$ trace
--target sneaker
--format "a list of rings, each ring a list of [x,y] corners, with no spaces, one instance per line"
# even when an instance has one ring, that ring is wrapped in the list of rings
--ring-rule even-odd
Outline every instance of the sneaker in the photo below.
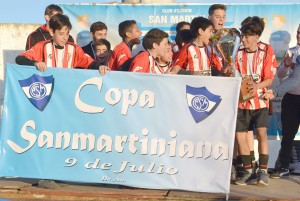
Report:
[[[269,175],[268,176],[267,170],[258,169],[260,170],[257,171],[258,178],[257,183],[259,185],[267,186],[268,185],[268,181]]]
[[[290,169],[284,168],[280,168],[276,170],[275,171],[274,173],[270,175],[270,178],[277,179],[283,177],[289,176],[290,175],[289,170]]]
[[[235,183],[235,184],[240,185],[256,184],[257,182],[257,178],[256,174],[252,174],[252,173],[246,170],[245,169],[243,176],[238,178]]]
[[[244,176],[242,175],[244,175],[246,170],[241,166],[239,165],[238,167],[237,165],[235,169],[236,173],[236,177],[239,178]]]
[[[258,163],[255,161],[253,162],[252,163],[252,172],[257,172],[257,171],[259,167]]]

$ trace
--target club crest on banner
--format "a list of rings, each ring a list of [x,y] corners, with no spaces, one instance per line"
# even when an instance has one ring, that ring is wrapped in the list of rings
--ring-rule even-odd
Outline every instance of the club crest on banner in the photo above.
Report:
[[[186,94],[188,106],[191,113],[196,123],[198,123],[206,118],[211,114],[212,114],[222,100],[220,96],[214,94],[208,91],[206,87],[195,88],[187,85],[186,88]]]
[[[22,80],[19,80],[19,83],[23,91],[28,99],[35,107],[41,111],[43,111],[49,102],[50,101],[54,85],[54,80],[53,76],[40,76],[35,74],[30,77],[26,79]]]

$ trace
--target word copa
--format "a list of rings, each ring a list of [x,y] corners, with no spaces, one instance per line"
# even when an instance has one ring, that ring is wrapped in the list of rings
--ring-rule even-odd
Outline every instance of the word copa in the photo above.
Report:
[[[122,93],[121,93],[120,89],[116,88],[110,88],[105,94],[105,101],[109,104],[113,106],[121,101],[121,97],[122,99],[123,97],[121,114],[123,115],[127,115],[128,109],[130,105],[133,106],[137,103],[138,99],[139,100],[139,104],[142,108],[146,106],[148,103],[148,107],[151,108],[155,106],[155,96],[154,92],[146,90],[144,91],[139,95],[138,91],[134,89],[128,90],[130,89],[124,89]],[[88,85],[92,85],[97,86],[97,87],[100,93],[102,86],[102,78],[96,77],[87,80],[80,85],[76,93],[75,98],[75,104],[78,109],[83,112],[90,113],[101,113],[103,112],[105,108],[100,106],[98,106],[90,105],[84,102],[80,99],[80,92],[84,87]]]

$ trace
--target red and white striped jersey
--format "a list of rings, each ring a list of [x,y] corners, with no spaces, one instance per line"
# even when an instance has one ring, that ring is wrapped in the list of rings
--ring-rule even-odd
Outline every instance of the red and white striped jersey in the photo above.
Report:
[[[54,47],[53,42],[52,40],[48,40],[46,41],[42,41],[38,43],[29,50],[21,54],[20,55],[20,56],[24,56],[32,60],[40,62],[45,62],[48,68],[49,67],[53,67],[72,68],[76,67],[87,68],[94,61],[89,55],[85,54],[83,50],[77,45],[73,43],[67,42],[64,47],[60,49]]]
[[[189,43],[185,45],[184,45],[175,59],[174,66],[179,65],[182,69],[187,70],[196,71],[209,70],[211,66],[211,59],[209,56],[208,48],[205,46],[202,47],[198,46],[194,43]]]
[[[129,70],[129,71],[134,72],[154,73],[157,74],[163,74],[167,72],[168,69],[169,71],[169,66],[164,67],[160,67],[156,61],[153,57],[148,51],[144,51],[135,56],[131,63]]]
[[[253,52],[248,52],[243,48],[238,50],[236,58],[236,67],[242,76],[249,76],[256,75],[257,78],[256,83],[259,83],[267,79],[273,79],[274,77],[273,68],[272,55],[267,52],[259,47],[258,47],[257,51]],[[263,108],[268,107],[268,101],[267,101],[262,98],[263,92],[267,89],[258,89],[256,93],[254,98],[244,103],[239,103],[239,108],[244,109],[254,110]]]

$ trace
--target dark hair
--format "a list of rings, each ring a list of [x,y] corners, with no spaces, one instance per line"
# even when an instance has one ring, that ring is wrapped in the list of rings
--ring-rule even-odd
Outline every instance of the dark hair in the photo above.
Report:
[[[210,6],[208,12],[209,16],[212,16],[214,11],[218,9],[220,9],[226,11],[227,9],[227,7],[223,4],[214,4]]]
[[[143,39],[143,43],[142,43],[144,48],[147,49],[153,49],[153,44],[156,43],[158,45],[160,45],[161,41],[165,38],[168,38],[169,35],[165,32],[159,29],[155,28],[147,32]]]
[[[47,6],[45,10],[44,15],[47,15],[51,17],[55,11],[56,12],[63,14],[63,10],[59,6],[54,4],[51,4]]]
[[[100,21],[96,22],[95,22],[91,25],[90,30],[91,33],[96,33],[94,32],[101,30],[105,30],[103,29],[107,30],[107,28],[106,24]]]
[[[99,39],[95,41],[94,46],[103,45],[105,45],[106,46],[108,51],[112,50],[111,49],[111,45],[109,41],[105,39]]]
[[[175,39],[176,44],[181,48],[182,48],[182,43],[186,43],[184,44],[191,42],[193,39],[193,35],[192,35],[190,30],[184,29],[186,30],[181,30],[178,32],[177,33]]]
[[[56,29],[57,30],[61,30],[64,26],[67,26],[69,29],[70,31],[72,28],[72,26],[68,17],[68,16],[61,14],[58,13],[58,14],[53,15],[50,19],[49,23],[49,27],[53,30],[54,33]]]
[[[252,22],[253,21],[258,21],[256,22],[262,21],[260,24],[261,27],[262,25],[262,30],[264,30],[265,24],[263,18],[261,18],[257,16],[250,17],[250,16],[246,18],[241,22],[241,27]]]
[[[190,25],[190,23],[185,21],[180,21],[182,22],[177,23],[176,28],[176,32],[179,32],[183,26],[188,25]]]
[[[242,23],[241,22],[242,26],[240,29],[243,35],[256,35],[261,36],[262,33],[264,29],[264,21],[260,18],[257,16],[253,16],[255,17],[247,17]]]
[[[122,39],[126,38],[126,32],[129,32],[131,29],[133,24],[134,26],[136,23],[136,21],[134,20],[126,20],[120,23],[118,28],[119,34]]]
[[[197,17],[192,20],[190,29],[191,33],[195,39],[199,34],[198,31],[200,28],[204,31],[210,26],[214,27],[213,26],[213,25],[212,21],[206,18],[202,17]]]

